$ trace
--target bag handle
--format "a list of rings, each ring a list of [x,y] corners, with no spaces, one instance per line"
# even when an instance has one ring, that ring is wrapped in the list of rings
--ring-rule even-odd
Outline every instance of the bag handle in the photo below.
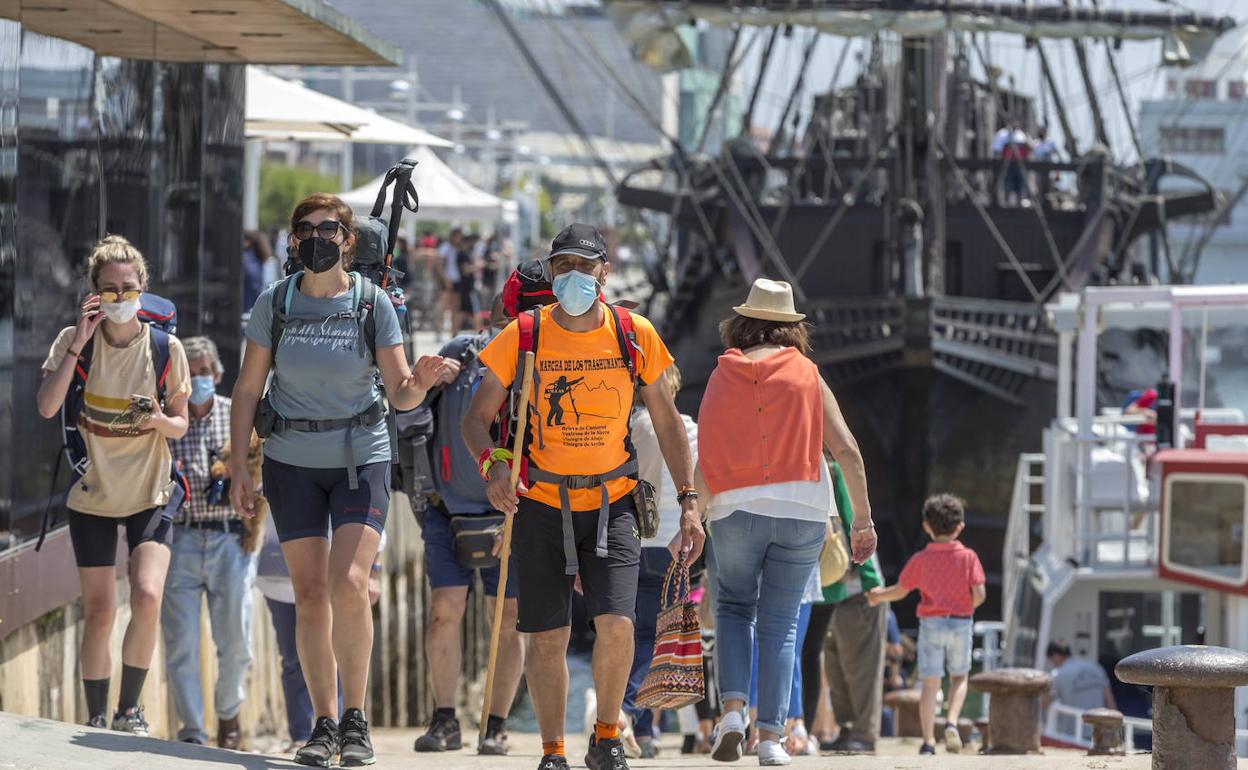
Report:
[[[690,571],[687,563],[682,559],[672,561],[666,573],[661,598],[661,609],[665,610],[679,603],[683,604],[689,600],[690,590]],[[676,594],[672,595],[673,579],[675,583]]]

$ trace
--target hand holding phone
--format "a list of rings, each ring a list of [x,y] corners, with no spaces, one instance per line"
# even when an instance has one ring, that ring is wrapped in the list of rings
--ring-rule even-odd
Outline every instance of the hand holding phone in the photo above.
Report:
[[[98,295],[93,293],[87,296],[80,309],[80,317],[76,330],[74,348],[81,350],[82,346],[92,338],[96,329],[103,320],[104,316],[100,308],[101,301]]]

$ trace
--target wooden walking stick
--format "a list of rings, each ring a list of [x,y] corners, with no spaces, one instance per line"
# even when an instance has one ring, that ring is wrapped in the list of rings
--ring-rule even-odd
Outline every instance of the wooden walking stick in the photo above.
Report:
[[[486,681],[479,730],[479,742],[485,739],[496,671],[496,661],[505,600],[514,514],[505,514],[500,552],[499,575],[491,634]],[[526,433],[535,357],[534,351],[525,352],[517,427],[514,435],[512,451],[513,455],[510,476],[511,487],[514,491],[518,485],[524,446],[524,437]]]

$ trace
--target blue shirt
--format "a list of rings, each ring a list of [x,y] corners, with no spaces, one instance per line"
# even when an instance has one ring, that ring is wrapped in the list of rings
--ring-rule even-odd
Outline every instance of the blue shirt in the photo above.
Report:
[[[287,327],[274,357],[274,375],[270,388],[270,399],[278,414],[288,419],[343,419],[362,413],[383,395],[376,368],[366,347],[361,351],[359,326],[353,318],[330,318],[337,314],[354,312],[352,290],[331,298],[313,298],[295,289],[288,312],[291,317],[328,319],[321,323],[306,323]],[[317,432],[289,430],[273,434],[264,443],[264,456],[283,463],[308,468],[346,468],[353,461],[359,465],[392,461],[387,424],[383,421],[370,427],[354,427],[352,431],[352,453],[347,453],[346,428]],[[280,282],[265,288],[255,303],[245,332],[248,340],[266,349],[271,346],[272,294]],[[378,289],[374,302],[377,350],[402,343],[402,334],[395,311],[389,299]]]

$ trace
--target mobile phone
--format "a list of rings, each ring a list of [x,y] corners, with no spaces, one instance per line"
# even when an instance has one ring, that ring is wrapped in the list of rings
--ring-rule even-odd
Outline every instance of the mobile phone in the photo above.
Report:
[[[153,405],[152,398],[148,396],[133,394],[130,398],[131,404],[135,410],[139,412],[150,413],[153,411]]]

